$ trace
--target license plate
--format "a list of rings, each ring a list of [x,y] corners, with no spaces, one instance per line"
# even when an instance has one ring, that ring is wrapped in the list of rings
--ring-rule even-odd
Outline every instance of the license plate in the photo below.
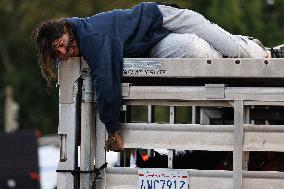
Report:
[[[187,189],[189,188],[188,179],[188,172],[186,171],[181,171],[165,169],[139,169],[138,172],[138,189]]]

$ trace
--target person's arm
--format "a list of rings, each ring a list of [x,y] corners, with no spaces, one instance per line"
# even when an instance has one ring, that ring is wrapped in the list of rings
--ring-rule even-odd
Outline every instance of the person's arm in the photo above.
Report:
[[[119,117],[120,119],[121,93],[121,78],[122,70],[123,54],[122,46],[118,40],[107,35],[92,35],[81,41],[83,46],[82,54],[85,59],[90,67],[93,79],[97,97],[97,106],[99,114],[101,120],[105,125],[108,133],[114,133],[120,129]]]

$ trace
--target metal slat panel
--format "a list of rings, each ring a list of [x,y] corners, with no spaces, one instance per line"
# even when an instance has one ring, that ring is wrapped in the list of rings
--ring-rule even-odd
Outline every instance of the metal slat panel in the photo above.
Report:
[[[284,145],[283,147],[284,141],[284,133],[270,132],[264,132],[266,133],[260,132],[245,132],[244,139],[244,145],[243,150],[246,151],[269,151],[284,152]]]
[[[220,170],[216,171],[208,171],[192,170],[188,170],[190,176],[189,181],[190,189],[199,189],[210,188],[223,189],[232,188],[232,176],[232,172],[228,171],[224,171]],[[137,189],[138,173],[138,169],[136,168],[107,168],[106,172],[107,174],[107,184],[106,189]]]
[[[72,104],[59,104],[59,121],[58,134],[62,136],[61,140],[61,155],[63,159],[58,164],[58,170],[74,170],[77,165],[77,144],[76,140],[77,134],[76,136],[77,130],[77,113],[76,103]],[[75,188],[75,183],[74,176],[69,172],[58,172],[57,175],[57,185],[59,189],[64,189]]]
[[[248,100],[259,101],[284,101],[284,87],[227,87],[225,91],[225,98],[228,99]]]
[[[96,118],[96,131],[95,136],[96,134],[95,147],[95,168],[98,168],[103,165],[106,161],[106,152],[104,148],[105,147],[106,135],[106,129],[104,125],[101,121],[97,111]],[[99,189],[105,189],[106,179],[105,174],[105,170],[102,170],[100,176],[104,179],[101,179],[97,180],[96,184],[96,188]]]
[[[123,97],[126,100],[136,100],[140,99],[151,100],[171,100],[175,101],[179,100],[183,101],[190,100],[209,100],[207,98],[206,87],[199,87],[177,86],[130,86],[128,96]],[[225,87],[225,97],[223,100],[236,100],[234,99],[243,100],[266,101],[284,101],[284,87],[267,87],[263,88],[259,87]],[[220,100],[222,99],[209,99],[212,100]]]
[[[60,161],[58,163],[58,170],[62,171],[57,173],[57,187],[60,189],[71,189],[76,188],[78,183],[74,176],[67,170],[73,170],[77,167],[78,157],[77,139],[78,135],[78,127],[79,123],[77,118],[79,114],[78,103],[79,82],[77,81],[80,76],[80,64],[71,64],[71,59],[62,63],[59,70],[59,120],[58,133],[61,137],[60,157]]]
[[[80,147],[80,171],[92,171],[93,169],[94,155],[93,157],[92,148],[93,127],[92,123],[94,122],[93,118],[93,100],[94,94],[92,88],[92,80],[90,74],[85,74],[87,75],[83,75],[82,95],[81,108],[81,129],[80,131],[81,135],[80,140],[81,138]],[[80,188],[89,189],[91,189],[92,185],[93,175],[90,173],[81,173],[80,176]]]
[[[122,133],[124,140],[124,144],[125,148],[146,148],[150,149],[154,148],[177,149],[206,150],[216,151],[219,150],[224,150],[233,151],[233,125],[206,125],[184,124],[173,124],[143,123],[128,123],[126,124],[122,124]],[[244,151],[275,151],[284,152],[284,125],[244,125]]]
[[[235,58],[228,58],[214,59],[210,60],[202,58],[201,59],[195,58],[146,58],[142,59],[140,58],[134,59],[124,58],[124,64],[123,77],[153,77],[176,78],[284,78],[284,59],[259,59],[243,58],[239,59]],[[71,64],[80,64],[80,58],[75,57],[68,60],[71,61]],[[88,67],[87,63],[85,61],[81,61],[81,69]]]
[[[124,66],[123,77],[163,77],[186,78],[284,78],[284,59],[243,59],[245,58],[239,59],[234,58],[226,59],[212,59],[212,60],[192,58],[163,58],[159,59],[151,58],[146,59],[124,59]]]
[[[284,141],[284,125],[245,125],[244,128],[244,145],[243,150],[246,151],[273,151],[284,152],[284,145],[283,147]]]
[[[141,100],[124,100],[124,102],[122,103],[129,105],[152,105],[171,106],[203,106],[226,107],[232,107],[232,105],[230,102],[230,101],[204,101],[199,100],[191,101],[181,101],[175,100],[177,101],[171,100],[143,100],[139,99]]]
[[[74,59],[68,59],[67,61],[63,61],[60,65],[58,72],[59,82],[58,80],[59,88],[59,103],[62,104],[70,104],[75,103],[76,97],[75,93],[77,92],[76,89],[77,91],[76,87],[78,88],[77,84],[75,82],[77,81],[81,74],[80,69],[80,59],[78,58]]]
[[[259,106],[284,106],[284,102],[282,101],[272,101],[274,102],[270,101],[272,102],[263,101],[265,102],[261,101],[255,101],[251,100],[253,101],[246,101],[245,100],[244,105],[249,105],[254,106],[252,105]]]
[[[243,181],[242,171],[243,157],[243,139],[244,133],[243,129],[244,117],[244,110],[243,101],[237,100],[234,103],[234,140],[233,159],[233,188],[236,189],[242,189]]]
[[[233,187],[232,183],[233,172],[229,171],[217,170],[208,171],[204,170],[187,170],[189,173],[189,181],[190,189],[208,189],[206,188],[215,189],[232,189]],[[243,189],[249,189],[253,188],[262,189],[282,189],[284,186],[284,173],[278,172],[263,172],[247,171],[243,171]],[[107,168],[106,171],[107,182],[106,189],[137,189],[138,173],[138,168]]]
[[[122,134],[124,141],[124,148],[142,148],[151,149],[155,148],[174,149],[185,149],[198,150],[233,151],[233,125],[202,125],[180,124],[160,124],[152,123],[154,124],[140,123],[129,123],[127,124],[122,124]]]
[[[263,171],[243,171],[243,185],[244,189],[256,188],[259,189],[280,189],[284,188],[284,174],[283,172]]]
[[[106,185],[105,189],[137,189],[138,175],[138,169],[134,168],[106,168]]]
[[[207,100],[205,94],[205,88],[203,87],[185,87],[181,86],[177,87],[167,86],[168,87],[162,86],[130,86],[129,96],[123,97],[126,99],[146,99],[144,100],[153,99],[160,99],[181,100],[189,100],[193,99],[200,100]]]

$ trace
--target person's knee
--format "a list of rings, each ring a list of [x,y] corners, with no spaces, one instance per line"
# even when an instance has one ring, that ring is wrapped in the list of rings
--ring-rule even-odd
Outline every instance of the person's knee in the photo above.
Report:
[[[193,51],[192,51],[195,45],[196,44],[192,44],[193,41],[195,37],[198,37],[194,34],[179,34],[179,37],[177,38],[175,43],[178,45],[178,48],[175,49],[175,51],[178,51],[182,53],[182,58],[193,58]]]
[[[188,37],[190,41],[188,49],[188,58],[220,58],[222,57],[221,53],[220,53],[211,46],[208,42],[194,34],[189,34],[190,36]]]
[[[168,39],[163,42],[162,46],[165,48],[166,45],[169,49],[168,52],[170,51],[169,55],[171,56],[169,57],[191,58],[202,58],[207,57],[208,52],[204,52],[209,50],[208,49],[209,44],[206,45],[204,40],[200,38],[195,34],[187,34],[189,33],[181,34],[175,34],[173,33]]]
[[[200,38],[195,34],[187,34],[187,40],[186,40],[188,44],[187,51],[188,51],[187,53],[187,57],[190,58],[198,58],[203,57],[202,54],[203,56],[203,51],[201,47]]]
[[[176,57],[185,58],[194,58],[197,56],[197,52],[194,52],[200,50],[198,43],[198,36],[194,34],[190,34],[186,33],[184,34],[175,34],[174,38],[173,39],[172,44],[174,44],[174,48],[171,50],[176,53],[174,53]]]
[[[150,51],[150,55],[151,57],[160,58],[164,57],[165,58],[183,58],[190,57],[188,49],[190,48],[190,40],[185,34],[181,34],[171,33],[165,38],[153,47],[154,48]]]
[[[189,33],[181,34],[171,33],[171,34],[157,44],[150,52],[150,57],[161,58],[161,57],[168,58],[178,58],[176,57],[183,58],[219,58],[223,56],[219,53],[204,40],[200,38],[195,34],[187,34]]]

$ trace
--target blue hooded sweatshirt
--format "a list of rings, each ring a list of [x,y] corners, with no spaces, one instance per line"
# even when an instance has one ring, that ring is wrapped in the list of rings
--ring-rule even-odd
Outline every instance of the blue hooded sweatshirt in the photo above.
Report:
[[[121,101],[122,97],[121,92],[121,79],[123,67],[123,57],[137,57],[142,56],[157,43],[169,34],[168,30],[162,27],[163,19],[156,3],[141,3],[132,9],[111,11],[98,14],[91,17],[81,18],[68,18],[67,20],[71,25],[75,35],[79,48],[80,54],[87,62],[90,68],[93,79],[97,97],[97,105],[100,118],[105,125],[108,133],[113,133],[121,128],[119,122]]]

